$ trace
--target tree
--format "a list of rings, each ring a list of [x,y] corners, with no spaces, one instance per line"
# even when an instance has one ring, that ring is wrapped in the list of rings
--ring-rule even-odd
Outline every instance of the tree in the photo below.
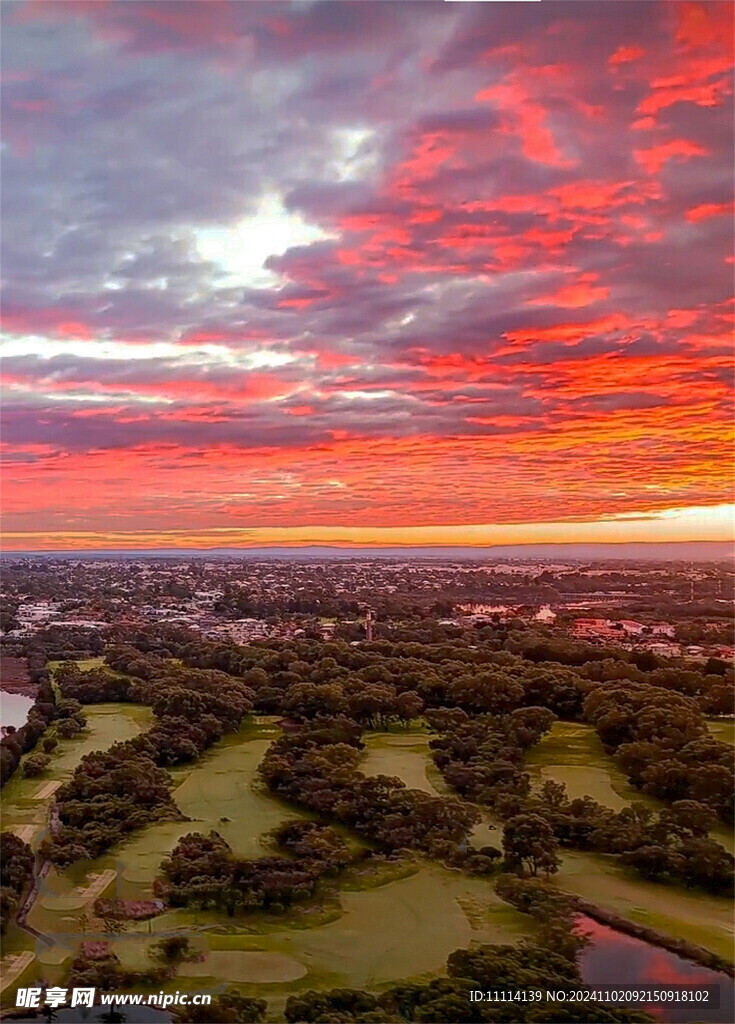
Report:
[[[4,934],[20,897],[31,880],[34,864],[34,854],[30,847],[12,832],[4,831],[0,836],[0,934]]]
[[[235,992],[228,992],[213,998],[209,1006],[200,1006],[188,1005],[176,1011],[176,1019],[179,1024],[257,1024],[264,1019],[267,1008],[267,1001],[242,996]]]
[[[624,864],[634,867],[643,877],[652,880],[661,880],[671,869],[676,870],[677,865],[668,849],[661,845],[646,845],[623,853],[621,859]]]
[[[35,777],[43,773],[50,763],[51,759],[49,755],[38,752],[30,755],[23,763],[23,773],[25,777]]]
[[[170,964],[180,962],[189,959],[197,955],[191,946],[189,939],[185,936],[174,935],[163,938],[150,948],[149,953],[153,958]]]
[[[506,862],[512,870],[521,871],[526,867],[533,877],[542,871],[548,876],[558,871],[560,860],[558,853],[558,845],[553,829],[547,820],[539,814],[525,813],[511,818],[505,825],[503,831],[503,848]]]

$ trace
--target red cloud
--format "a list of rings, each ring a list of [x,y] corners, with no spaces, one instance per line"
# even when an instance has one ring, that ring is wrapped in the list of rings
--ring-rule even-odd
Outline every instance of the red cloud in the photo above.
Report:
[[[10,72],[4,86],[8,137],[29,156],[21,172],[11,156],[9,214],[31,210],[7,236],[5,324],[14,339],[6,370],[4,502],[15,528],[119,527],[193,530],[237,526],[549,521],[727,501],[731,496],[731,372],[730,238],[723,217],[731,212],[731,4],[647,5],[634,25],[609,4],[570,5],[562,19],[547,5],[522,5],[507,19],[486,5],[433,5],[429,23],[420,4],[351,4],[337,17],[328,5],[168,4],[71,4],[13,8],[7,25],[22,31],[24,18],[73,19],[64,34],[64,66]],[[217,280],[185,241],[199,224],[234,224],[255,201],[264,180],[282,192],[285,206],[332,237],[271,258],[277,285],[242,288]],[[349,127],[365,128],[365,158],[341,165],[334,139]],[[281,368],[246,371],[260,343],[290,358]],[[267,117],[249,101],[251,82],[269,83]],[[129,251],[129,273],[112,289],[102,283]],[[147,185],[127,201],[134,173]],[[125,345],[115,361],[102,346]],[[75,37],[95,43],[72,53]]]
[[[530,305],[553,305],[563,308],[578,308],[591,305],[604,299],[609,295],[610,289],[604,286],[596,286],[590,283],[598,279],[596,274],[582,275],[576,283],[568,285],[553,294],[529,300]]]
[[[731,214],[735,208],[735,202],[731,201],[730,202],[717,204],[713,203],[701,204],[687,211],[685,216],[690,223],[694,223],[711,218]]]
[[[668,160],[678,157],[686,159],[697,156],[707,156],[707,150],[694,142],[684,139],[674,139],[643,150],[634,151],[634,157],[646,170],[651,175],[656,175]]]
[[[629,46],[620,46],[609,58],[608,62],[610,66],[614,67],[637,60],[645,56],[645,52],[640,46],[634,45]]]

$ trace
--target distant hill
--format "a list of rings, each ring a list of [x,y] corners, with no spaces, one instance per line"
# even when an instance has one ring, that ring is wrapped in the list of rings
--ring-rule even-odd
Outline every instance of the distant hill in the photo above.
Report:
[[[731,542],[709,541],[657,543],[620,543],[499,545],[484,547],[358,547],[324,546],[189,549],[147,549],[39,551],[4,551],[0,555],[4,559],[31,557],[75,559],[207,558],[280,559],[291,560],[368,558],[466,560],[546,559],[664,561],[710,561],[729,560],[735,558],[735,547]]]

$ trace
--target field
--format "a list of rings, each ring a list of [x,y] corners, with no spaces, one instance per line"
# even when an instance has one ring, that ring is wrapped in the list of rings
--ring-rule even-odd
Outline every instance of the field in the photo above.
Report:
[[[529,754],[526,763],[535,779],[535,789],[548,779],[564,783],[571,799],[588,795],[600,803],[616,811],[634,802],[642,803],[657,811],[666,806],[656,798],[646,796],[631,786],[612,758],[605,751],[593,728],[583,723],[555,722],[551,730]],[[717,825],[711,835],[730,852],[735,851],[735,838],[731,829],[724,825]],[[727,728],[733,729],[730,721],[707,723],[711,726],[724,727],[720,738],[725,738]]]
[[[323,905],[281,918],[259,914],[230,920],[212,912],[172,910],[149,922],[131,923],[127,932],[112,941],[123,963],[140,969],[149,963],[146,950],[160,935],[182,930],[192,935],[207,959],[184,965],[173,987],[198,989],[226,981],[262,996],[265,985],[275,1008],[290,993],[328,984],[371,988],[440,971],[449,953],[472,941],[515,941],[528,931],[528,920],[498,899],[485,880],[471,878],[419,860],[388,873],[355,872],[339,893],[327,893]],[[268,720],[245,725],[240,732],[221,741],[197,764],[173,773],[178,783],[173,798],[192,822],[167,822],[147,828],[107,856],[50,874],[27,922],[49,937],[50,945],[37,954],[45,976],[60,981],[83,931],[91,940],[102,924],[93,920],[92,902],[101,893],[128,898],[148,897],[161,860],[185,832],[219,830],[239,855],[257,857],[272,852],[267,832],[300,813],[262,790],[255,771],[276,730]],[[142,710],[126,706],[105,706],[97,721],[111,710]],[[426,764],[424,735],[416,755],[422,765]],[[12,954],[30,946],[16,935]]]
[[[86,659],[78,659],[75,663],[79,669],[85,671],[103,666],[104,662],[104,658],[100,656]],[[55,669],[63,663],[59,661],[48,661],[48,669],[53,673]]]
[[[597,735],[592,727],[583,723],[573,723],[556,721],[549,732],[529,754],[525,763],[535,779],[535,788],[540,787],[544,781],[551,780],[565,784],[570,800],[588,795],[598,802],[615,810],[620,810],[634,801],[640,801],[656,807],[657,802],[645,797],[632,787],[612,759],[605,752]]]
[[[56,788],[71,777],[81,758],[94,750],[106,749],[116,741],[128,739],[149,728],[152,722],[150,709],[136,705],[111,703],[86,706],[87,725],[84,731],[72,739],[61,739],[51,755],[51,763],[42,775],[27,779],[21,776],[22,766],[2,790],[2,809],[3,829],[12,831],[34,847],[47,831],[49,809]],[[31,977],[38,970],[27,957],[17,961],[20,954],[27,953],[36,947],[33,937],[12,923],[3,941],[3,960],[2,989],[18,982],[21,977]],[[53,899],[58,887],[55,872],[41,882],[41,893],[29,916],[29,924],[44,900]],[[95,897],[67,897],[67,914],[71,908],[79,912]]]
[[[368,777],[380,774],[398,777],[410,788],[421,790],[433,796],[444,795],[447,789],[440,774],[431,761],[428,734],[422,731],[415,730],[410,732],[368,734],[361,769]]]
[[[368,734],[361,769],[368,776],[382,774],[400,778],[408,788],[419,789],[433,796],[454,796],[444,781],[440,773],[433,763],[429,745],[430,735],[419,728],[408,732],[385,732]],[[481,821],[469,836],[475,846],[498,845],[500,837],[491,814],[483,808]]]
[[[152,921],[153,938],[162,932],[210,925],[211,931],[194,931],[194,940],[207,957],[204,961],[183,966],[176,982],[178,988],[197,988],[205,978],[208,986],[223,980],[234,983],[246,993],[268,997],[274,1010],[288,994],[315,988],[338,986],[376,988],[442,971],[448,953],[473,941],[515,942],[528,931],[528,920],[499,900],[485,880],[470,878],[418,860],[406,877],[352,891],[344,889],[329,901],[327,916],[319,909],[312,924],[307,911],[298,921],[255,915],[226,922],[215,915],[176,910]],[[152,940],[140,925],[140,935],[116,939],[116,950],[124,962],[141,967],[145,961],[145,945]]]
[[[735,719],[729,719],[709,719],[707,722],[708,727],[713,736],[722,741],[735,746]]]
[[[731,960],[733,945],[732,909],[729,900],[672,886],[648,882],[619,866],[612,857],[568,851],[555,881],[558,886],[640,922],[673,935],[680,935]],[[537,785],[547,778],[566,782],[570,797],[589,795],[613,809],[620,809],[636,799],[655,807],[664,806],[657,801],[642,796],[632,787],[605,752],[591,727],[583,724],[557,722],[528,759],[528,767],[537,777]],[[446,788],[429,762],[428,735],[415,734],[405,737],[395,734],[375,734],[368,741],[368,750],[362,768],[369,775],[378,771],[401,777],[409,785],[445,793]],[[501,845],[501,833],[495,830],[482,840],[496,846]],[[719,840],[732,842],[731,832],[723,826],[714,835]],[[422,764],[428,782],[420,787]],[[490,828],[493,821],[486,815],[483,827]]]
[[[263,914],[229,918],[213,911],[171,910],[147,922],[130,922],[125,933],[109,938],[122,963],[137,970],[149,966],[148,948],[164,934],[188,933],[203,959],[183,965],[169,988],[202,991],[228,982],[244,993],[269,998],[271,1018],[279,1019],[286,996],[313,988],[348,987],[379,989],[399,981],[423,979],[442,970],[449,952],[476,942],[514,942],[529,934],[531,921],[498,899],[488,879],[470,877],[417,858],[387,869],[355,868],[315,904],[281,917]],[[173,770],[175,802],[192,821],[160,823],[146,828],[102,858],[48,874],[27,921],[49,939],[45,945],[11,926],[6,949],[9,959],[36,950],[36,961],[16,960],[19,975],[6,960],[8,986],[42,975],[53,982],[62,981],[80,937],[100,938],[103,924],[94,918],[92,904],[99,894],[129,899],[150,897],[161,861],[185,832],[218,830],[240,856],[257,857],[273,852],[268,833],[280,823],[301,813],[263,790],[256,768],[278,729],[273,719],[259,719],[219,742],[196,764]],[[620,869],[609,857],[567,853],[556,884],[632,918],[730,955],[732,928],[727,901],[644,882]],[[66,780],[83,754],[134,734],[151,723],[148,709],[123,704],[87,706],[88,730],[78,738],[61,743],[46,774],[36,780],[13,779],[2,796],[6,819],[15,828],[32,826],[36,838],[45,825],[50,796],[37,795],[49,782]],[[369,734],[361,767],[368,774],[382,773],[402,778],[408,785],[434,795],[447,795],[447,787],[430,760],[429,735],[422,729]],[[534,764],[552,773],[561,754],[566,768],[593,769],[594,797],[625,803],[626,787],[585,727],[556,726]],[[501,836],[485,812],[473,842],[499,846]]]
[[[17,832],[23,828],[22,839],[32,844],[47,827],[48,810],[52,793],[51,786],[55,783],[61,784],[69,779],[82,757],[94,750],[105,750],[117,741],[130,738],[150,727],[152,716],[150,709],[135,705],[110,703],[86,706],[87,728],[73,739],[60,739],[58,745],[51,755],[51,764],[41,776],[26,779],[22,777],[22,765],[2,790],[3,829]]]
[[[683,887],[648,882],[618,865],[612,857],[573,851],[565,853],[562,868],[554,880],[559,887],[604,907],[614,910],[630,919],[698,944],[731,961],[733,957],[734,930],[731,901],[726,898],[688,890]]]

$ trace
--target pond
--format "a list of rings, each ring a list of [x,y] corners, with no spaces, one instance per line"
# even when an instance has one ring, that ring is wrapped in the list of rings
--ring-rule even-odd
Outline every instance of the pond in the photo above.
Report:
[[[18,729],[26,723],[28,713],[34,702],[32,697],[0,690],[0,727],[12,726]]]
[[[628,988],[638,985],[653,985],[661,987],[675,985],[719,985],[719,1009],[709,1008],[700,1003],[648,1006],[644,1008],[665,1024],[689,1024],[693,1022],[716,1022],[728,1024],[735,1020],[734,981],[725,974],[713,971],[684,959],[671,952],[615,930],[585,916],[580,916],[579,921],[583,931],[590,935],[591,945],[582,953],[580,967],[584,981],[589,984]]]

